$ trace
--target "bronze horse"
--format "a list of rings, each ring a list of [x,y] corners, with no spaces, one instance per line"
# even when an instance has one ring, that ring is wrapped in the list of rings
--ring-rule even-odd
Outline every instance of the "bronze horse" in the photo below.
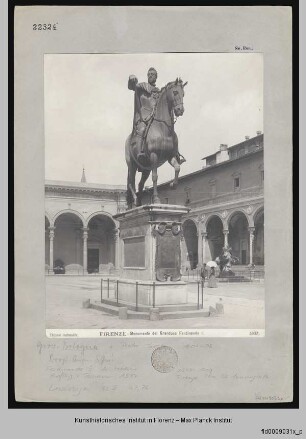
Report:
[[[177,158],[178,150],[178,139],[174,129],[175,117],[183,116],[184,110],[183,100],[184,94],[184,88],[187,82],[183,84],[182,80],[177,78],[176,81],[171,82],[161,89],[156,105],[148,122],[146,133],[143,140],[144,144],[145,158],[145,162],[141,164],[136,160],[140,149],[133,140],[134,132],[128,136],[125,146],[126,163],[128,167],[127,190],[127,200],[128,208],[141,205],[142,195],[144,185],[152,170],[153,192],[153,203],[160,203],[157,190],[157,168],[167,161],[174,167],[175,173],[174,179],[170,184],[171,188],[176,188],[178,181],[178,177],[180,170],[180,164]],[[136,194],[135,185],[135,176],[137,170],[142,173],[141,179],[138,186],[138,194]]]

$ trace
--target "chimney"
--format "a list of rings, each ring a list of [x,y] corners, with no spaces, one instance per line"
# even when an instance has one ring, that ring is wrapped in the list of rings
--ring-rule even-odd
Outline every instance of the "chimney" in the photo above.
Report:
[[[226,144],[220,144],[220,150],[217,152],[216,157],[216,162],[218,163],[223,162],[229,159],[228,150],[228,145]]]
[[[256,131],[256,135],[258,136],[262,134],[262,132],[260,131]]]
[[[249,140],[250,138],[250,136],[245,136],[245,140]]]

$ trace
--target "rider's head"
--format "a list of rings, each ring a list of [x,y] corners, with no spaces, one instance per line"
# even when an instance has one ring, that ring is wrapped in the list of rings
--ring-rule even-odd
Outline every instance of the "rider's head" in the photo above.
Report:
[[[148,71],[147,75],[148,77],[148,81],[151,85],[155,86],[156,78],[157,80],[157,70],[156,72],[155,68],[151,67]]]

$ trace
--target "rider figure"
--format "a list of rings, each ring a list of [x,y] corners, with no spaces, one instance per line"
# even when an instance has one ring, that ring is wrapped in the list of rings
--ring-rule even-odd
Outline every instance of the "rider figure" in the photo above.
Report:
[[[151,67],[148,71],[147,75],[148,77],[148,83],[145,82],[139,83],[135,75],[129,75],[128,88],[131,90],[135,91],[134,119],[133,122],[136,144],[136,150],[140,150],[137,159],[140,164],[144,164],[146,157],[144,149],[145,139],[144,139],[147,126],[152,116],[160,94],[160,90],[156,86],[157,72],[155,68]],[[180,164],[186,161],[184,157],[178,152],[176,158]]]

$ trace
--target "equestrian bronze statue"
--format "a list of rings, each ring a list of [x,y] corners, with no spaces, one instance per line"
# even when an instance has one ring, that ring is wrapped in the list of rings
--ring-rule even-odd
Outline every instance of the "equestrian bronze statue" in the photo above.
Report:
[[[167,161],[174,167],[175,173],[174,179],[170,184],[171,188],[176,188],[178,181],[178,177],[180,170],[180,166],[185,160],[178,150],[178,139],[174,129],[176,118],[183,115],[184,111],[183,99],[184,95],[184,88],[188,82],[183,84],[182,80],[178,78],[161,89],[156,88],[157,71],[151,67],[148,72],[148,83],[138,83],[137,78],[133,75],[129,76],[128,88],[134,91],[134,109],[133,130],[127,139],[125,147],[126,160],[128,168],[127,191],[127,203],[129,209],[136,206],[140,206],[142,201],[142,194],[145,183],[152,170],[153,192],[153,203],[160,203],[157,190],[157,168]],[[142,173],[141,179],[138,186],[138,192],[136,195],[135,182],[136,170]]]

